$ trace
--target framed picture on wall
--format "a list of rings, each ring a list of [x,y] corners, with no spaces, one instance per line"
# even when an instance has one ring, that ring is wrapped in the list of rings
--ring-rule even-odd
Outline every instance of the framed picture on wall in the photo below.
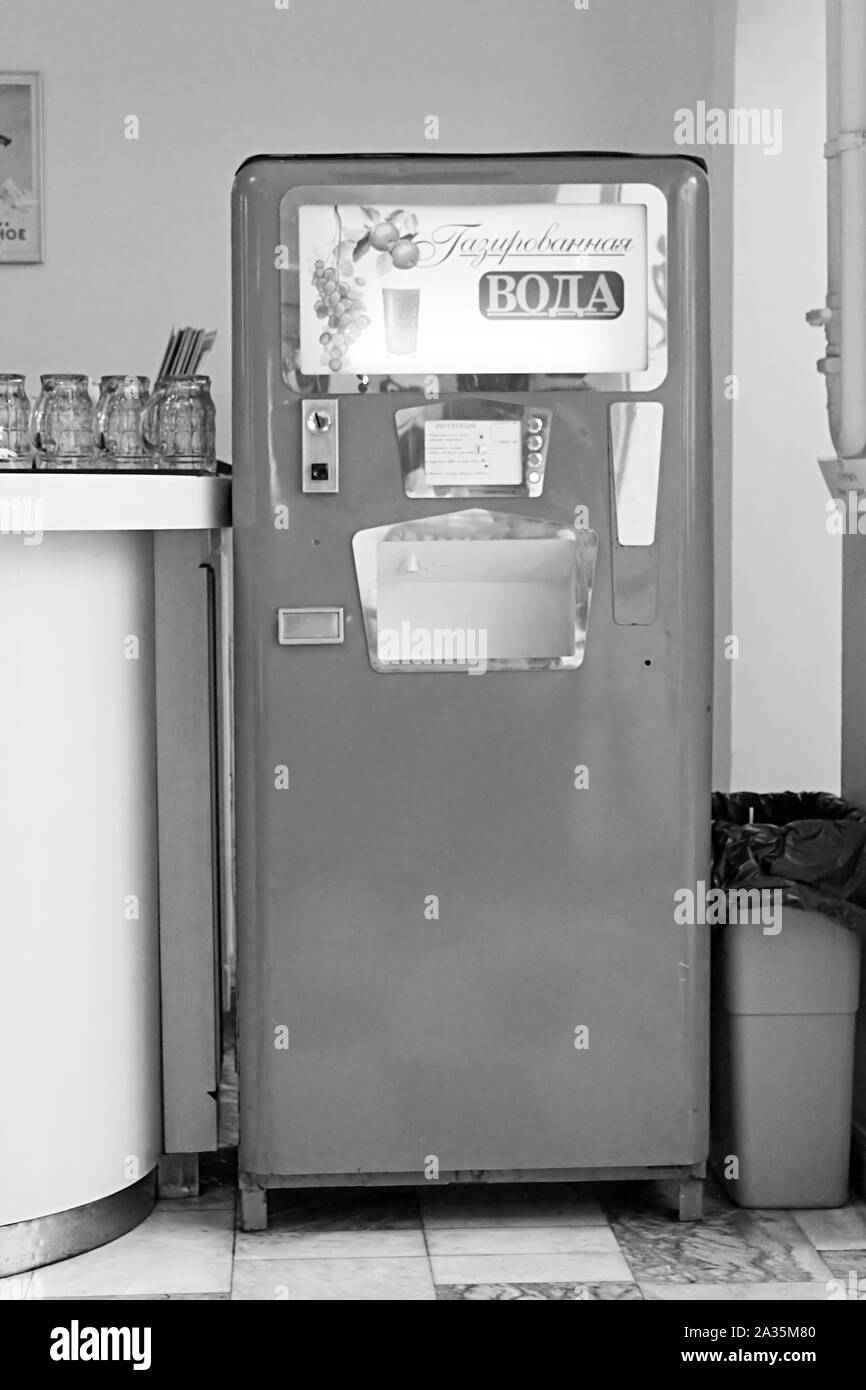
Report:
[[[0,72],[0,263],[34,263],[44,261],[44,249],[42,167],[42,111],[40,74],[35,72]]]

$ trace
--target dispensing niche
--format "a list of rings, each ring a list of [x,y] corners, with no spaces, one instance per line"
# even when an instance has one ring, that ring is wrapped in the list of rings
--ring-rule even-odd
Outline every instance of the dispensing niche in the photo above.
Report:
[[[488,671],[575,670],[584,659],[598,542],[596,532],[523,516],[473,509],[360,531],[353,537],[353,550],[371,668],[380,673],[482,673]]]

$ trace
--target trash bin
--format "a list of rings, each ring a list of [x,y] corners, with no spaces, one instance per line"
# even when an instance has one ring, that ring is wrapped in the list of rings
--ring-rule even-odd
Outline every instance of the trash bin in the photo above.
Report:
[[[812,1208],[844,1205],[848,1198],[855,1021],[858,1007],[860,940],[856,929],[866,918],[866,817],[836,798],[817,794],[784,794],[774,798],[743,794],[713,798],[713,887],[729,890],[746,888],[778,893],[782,911],[763,920],[752,911],[729,911],[727,920],[714,927],[711,1122],[711,1162],[729,1195],[739,1206]],[[746,907],[741,897],[733,907]]]

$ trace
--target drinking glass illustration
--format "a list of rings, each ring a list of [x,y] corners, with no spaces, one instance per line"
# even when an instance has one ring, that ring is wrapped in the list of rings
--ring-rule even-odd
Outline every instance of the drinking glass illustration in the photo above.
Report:
[[[384,323],[387,352],[392,355],[413,355],[417,350],[420,292],[419,288],[400,287],[398,288],[383,288]]]

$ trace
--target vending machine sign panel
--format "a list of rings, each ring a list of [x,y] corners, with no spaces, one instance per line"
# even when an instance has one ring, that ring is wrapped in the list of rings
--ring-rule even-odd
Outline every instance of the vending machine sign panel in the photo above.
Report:
[[[422,205],[392,210],[337,204],[302,205],[298,210],[299,239],[301,372],[313,375],[324,370],[370,373],[399,369],[422,373],[446,371],[496,373],[583,371],[643,371],[647,364],[647,290],[646,207],[639,204],[571,204]]]

